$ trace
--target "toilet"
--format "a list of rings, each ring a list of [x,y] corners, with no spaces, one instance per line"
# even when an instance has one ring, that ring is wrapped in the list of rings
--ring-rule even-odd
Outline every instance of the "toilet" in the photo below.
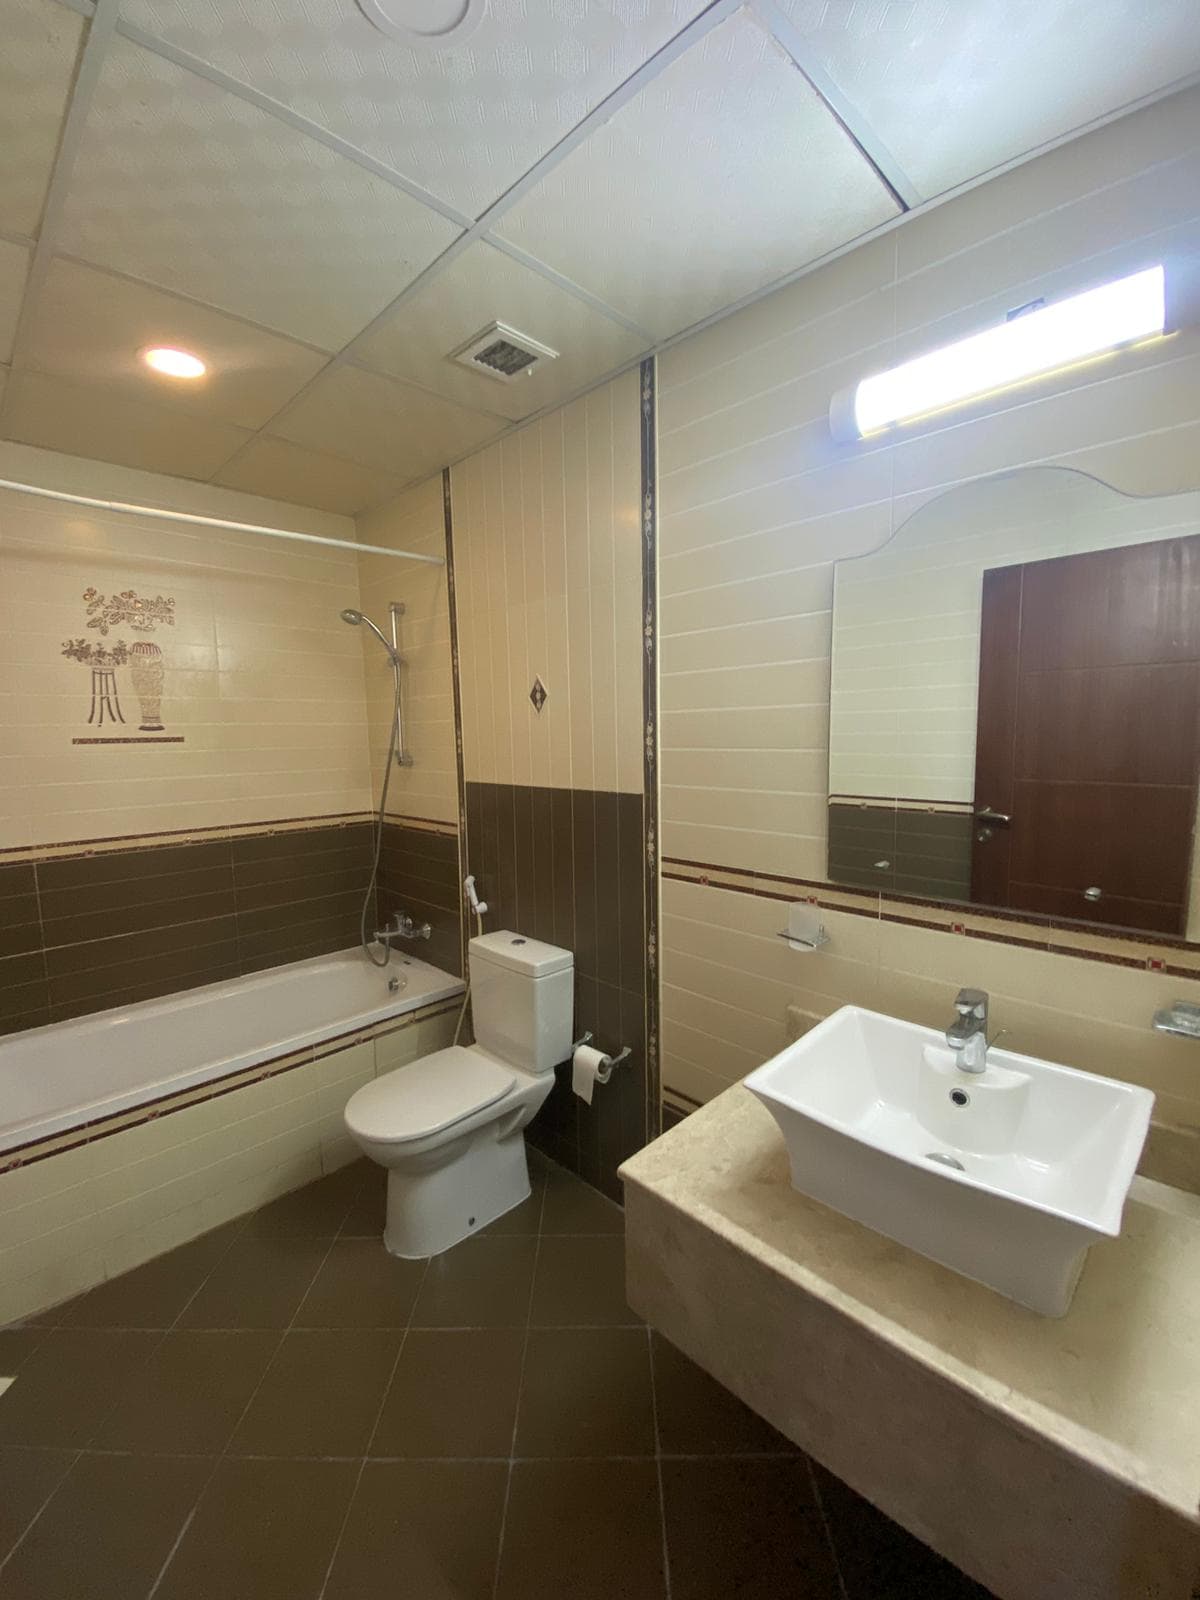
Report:
[[[550,1093],[556,1065],[571,1056],[574,989],[572,952],[506,930],[478,936],[469,943],[469,971],[475,1044],[442,1049],[384,1075],[355,1092],[345,1107],[345,1126],[367,1156],[388,1170],[385,1246],[392,1255],[414,1259],[439,1254],[479,1230],[530,1196],[530,1187],[523,1131]]]

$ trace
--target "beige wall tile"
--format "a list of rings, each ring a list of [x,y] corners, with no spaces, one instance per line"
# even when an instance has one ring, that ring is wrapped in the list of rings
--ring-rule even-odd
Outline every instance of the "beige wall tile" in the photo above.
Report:
[[[22,762],[0,803],[0,845],[39,844],[178,828],[363,811],[370,801],[360,643],[337,618],[341,606],[360,604],[355,556],[108,512],[85,512],[9,492],[0,539],[0,627],[9,692],[0,704],[0,742]],[[163,723],[183,744],[91,747],[71,740],[110,731],[89,725],[90,669],[61,654],[65,639],[101,637],[88,626],[84,590],[112,594],[127,588],[175,599],[175,620],[152,635],[164,655]],[[347,520],[230,492],[9,444],[0,446],[0,475],[66,489],[354,539],[354,525]],[[117,669],[117,687],[126,722],[113,730],[125,736],[138,733],[138,705],[127,666]],[[109,636],[132,644],[138,636],[117,626]]]
[[[464,761],[467,780],[637,792],[641,787],[641,596],[639,395],[637,373],[628,373],[557,412],[538,420],[453,468],[463,706]],[[549,697],[539,716],[528,697],[535,676],[542,678]]]
[[[447,567],[370,555],[358,556],[359,606],[390,637],[389,607],[394,600],[406,608],[397,623],[403,659],[402,700],[406,746],[413,759],[410,766],[392,768],[388,804],[390,814],[457,823],[458,805]],[[441,474],[407,490],[375,511],[357,519],[359,541],[444,558],[446,547]],[[356,650],[358,672],[364,677],[373,798],[379,794],[389,742],[394,701],[392,673],[383,650],[366,629],[343,628]]]
[[[833,562],[877,548],[918,505],[956,482],[1034,462],[1062,462],[1094,473],[1130,493],[1161,494],[1199,487],[1200,337],[1194,331],[914,428],[893,442],[835,446],[824,413],[837,386],[984,323],[1034,293],[1055,292],[1156,259],[1193,239],[1199,214],[1191,133],[1200,95],[1195,89],[1065,146],[919,218],[666,352],[659,360],[663,855],[823,880],[828,738],[827,702]],[[992,989],[1017,1046],[1150,1085],[1173,1116],[1200,1121],[1191,1057],[1169,1048],[1147,1026],[1154,1007],[1189,986],[1151,973],[831,913],[832,947],[793,966],[727,908],[740,900],[779,919],[780,904],[664,883],[664,1080],[688,1094],[746,1067],[747,1056],[778,1048],[785,996],[820,1015],[851,999],[939,1026],[954,988],[968,982]],[[951,783],[954,749],[941,749],[913,711],[895,723],[894,764],[906,760],[916,731],[931,745],[922,767]],[[851,738],[840,755],[848,771],[862,767]],[[911,649],[907,669],[915,689],[924,666]],[[742,1052],[716,1054],[707,1037]],[[862,656],[864,680],[881,669]],[[901,685],[888,714],[900,718]],[[944,636],[942,652],[966,647]]]

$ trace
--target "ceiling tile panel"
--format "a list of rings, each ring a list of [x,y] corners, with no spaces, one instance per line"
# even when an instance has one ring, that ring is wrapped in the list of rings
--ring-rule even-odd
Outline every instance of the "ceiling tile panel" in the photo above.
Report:
[[[670,335],[889,219],[898,208],[873,171],[781,48],[744,13],[737,13],[684,55],[565,159],[501,218],[496,230],[660,336]]]
[[[477,243],[403,302],[380,329],[356,348],[356,359],[395,376],[408,379],[460,402],[519,419],[555,403],[638,355],[645,341],[491,245]],[[493,321],[500,321],[560,353],[511,384],[465,368],[448,355]]]
[[[197,417],[181,417],[178,412],[153,404],[139,404],[103,387],[73,385],[35,372],[12,373],[5,405],[5,436],[16,441],[79,456],[191,478],[207,479],[249,436],[241,429]]]
[[[37,230],[65,113],[84,24],[83,18],[51,0],[0,0],[0,226],[31,235]]]
[[[478,29],[461,45],[417,52],[377,31],[351,0],[306,0],[305,6],[281,6],[277,0],[125,0],[123,13],[129,20],[249,83],[356,145],[471,216],[477,215],[708,3],[702,0],[492,0]]]
[[[889,149],[922,194],[928,198],[1200,70],[1200,11],[1195,0],[959,0],[855,0],[854,5],[830,5],[827,0],[776,0],[801,33],[817,62]]]
[[[7,363],[11,357],[13,340],[27,276],[30,252],[25,248],[0,240],[0,363]]]
[[[270,432],[298,444],[329,451],[365,466],[386,471],[405,481],[424,475],[494,437],[508,425],[504,419],[469,410],[421,390],[345,364],[322,376]]]
[[[64,213],[60,247],[66,252],[187,294],[323,348],[339,349],[448,245],[459,231],[453,224],[347,159],[210,83],[120,39],[112,45],[93,101]]]
[[[306,449],[286,441],[263,436],[252,443],[215,476],[214,483],[288,502],[352,516],[385,500],[403,487],[403,481],[379,471]]]
[[[325,356],[210,309],[92,267],[60,259],[53,262],[37,298],[21,364],[73,381],[99,383],[142,404],[154,404],[255,430],[264,424],[327,362]],[[139,352],[154,345],[180,347],[202,358],[209,370],[200,381],[183,381],[157,375],[142,363]]]

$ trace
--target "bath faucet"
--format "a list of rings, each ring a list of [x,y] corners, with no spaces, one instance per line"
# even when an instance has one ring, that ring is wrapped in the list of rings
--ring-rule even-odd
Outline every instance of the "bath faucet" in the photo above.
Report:
[[[430,923],[417,924],[407,912],[399,910],[394,913],[392,923],[386,928],[375,933],[375,940],[389,946],[392,941],[398,939],[430,939],[432,930]]]
[[[956,1065],[960,1071],[975,1074],[983,1073],[986,1069],[988,1005],[988,994],[983,991],[964,987],[955,999],[956,1019],[945,1032],[946,1043],[954,1051]]]

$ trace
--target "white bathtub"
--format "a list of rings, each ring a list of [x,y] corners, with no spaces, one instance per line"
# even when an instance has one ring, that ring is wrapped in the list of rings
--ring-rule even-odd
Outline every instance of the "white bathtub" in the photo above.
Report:
[[[11,1150],[353,1032],[463,993],[463,981],[414,958],[397,955],[385,970],[372,966],[359,950],[299,962],[245,977],[0,1038],[0,1151]],[[388,982],[400,975],[404,987],[389,993]]]

